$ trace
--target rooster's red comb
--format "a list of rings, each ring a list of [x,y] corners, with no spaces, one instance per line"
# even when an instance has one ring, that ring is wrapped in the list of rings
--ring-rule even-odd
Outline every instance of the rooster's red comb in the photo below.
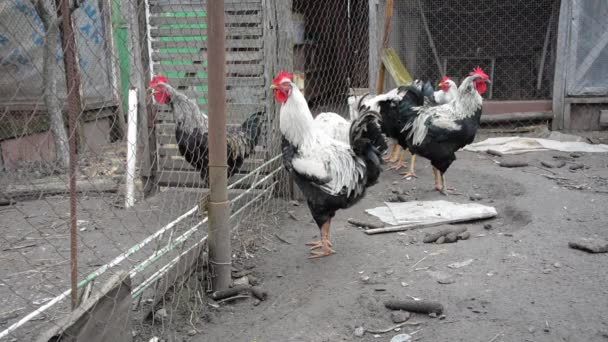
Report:
[[[445,76],[442,78],[441,79],[439,83],[442,84],[449,80],[450,80],[450,78],[446,76]]]
[[[478,65],[469,75],[471,76],[475,75],[479,75],[484,79],[486,80],[490,78],[489,77]]]
[[[289,72],[285,71],[281,71],[273,81],[272,83],[275,85],[278,85],[281,81],[282,80],[286,78],[290,80],[291,81],[293,81],[293,77]]]
[[[149,85],[150,87],[154,87],[158,85],[160,83],[167,83],[167,78],[159,74],[152,78]]]

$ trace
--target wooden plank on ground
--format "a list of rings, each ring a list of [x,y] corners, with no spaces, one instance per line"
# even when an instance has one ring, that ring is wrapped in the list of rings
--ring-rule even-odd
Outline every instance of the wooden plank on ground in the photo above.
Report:
[[[200,16],[171,17],[167,16],[151,16],[150,19],[150,24],[153,26],[165,25],[184,24],[202,24],[206,22],[206,17]],[[257,24],[261,25],[262,19],[262,14],[249,14],[247,15],[226,15],[225,22],[227,24]]]

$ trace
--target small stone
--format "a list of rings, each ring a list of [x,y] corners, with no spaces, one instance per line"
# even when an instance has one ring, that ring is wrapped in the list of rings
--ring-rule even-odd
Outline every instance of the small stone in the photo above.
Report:
[[[189,336],[193,336],[197,334],[198,332],[194,329],[192,329],[187,332],[187,333]]]
[[[455,280],[452,278],[447,278],[443,279],[439,279],[436,281],[440,284],[451,284],[455,283]]]
[[[543,269],[542,272],[544,274],[548,274],[552,272],[552,270],[550,269]]]
[[[256,299],[253,303],[254,306],[259,306],[261,302],[261,301]]]
[[[235,279],[234,280],[233,282],[234,286],[247,285],[249,285],[249,280],[248,276],[243,276],[243,277]]]
[[[583,154],[578,152],[573,152],[569,154],[571,155],[570,156],[573,158],[581,158],[579,157],[583,156]]]
[[[439,237],[436,241],[436,244],[442,244],[446,241],[446,237],[444,236]]]
[[[249,280],[249,284],[253,286],[256,286],[260,284],[260,283],[259,279],[251,275],[248,276]]]
[[[470,200],[475,201],[479,201],[483,199],[483,196],[480,194],[477,193],[470,195]]]
[[[405,282],[401,282],[401,286],[404,287],[410,286],[409,285],[409,284]]]
[[[368,276],[363,276],[359,279],[365,284],[371,283],[370,282],[370,277]]]
[[[155,312],[155,317],[162,320],[168,317],[168,313],[166,309],[165,308],[161,308]]]
[[[443,314],[439,316],[439,320],[445,320],[446,319],[446,315]]]
[[[280,273],[275,276],[278,278],[282,278],[283,276],[283,274],[280,274]]]
[[[392,342],[407,342],[411,341],[411,336],[407,334],[398,334],[400,335],[396,335],[389,341]]]
[[[365,328],[361,327],[357,327],[356,329],[355,327],[354,335],[357,337],[363,337],[365,333]]]
[[[459,234],[458,237],[459,240],[468,240],[470,237],[470,232],[466,231],[464,232]]]
[[[391,319],[393,323],[401,323],[407,321],[410,317],[411,316],[410,312],[404,311],[393,311],[395,312],[391,312]]]
[[[557,262],[552,265],[556,268],[561,268],[562,266],[563,265],[559,262]]]
[[[298,206],[300,205],[298,201],[293,200],[289,202],[292,206]]]
[[[534,333],[536,330],[536,328],[532,326],[528,327],[528,332],[530,333]]]
[[[548,326],[544,328],[543,331],[547,333],[550,332],[550,328]]]
[[[394,270],[390,269],[386,271],[385,274],[388,275],[392,275],[394,272]]]
[[[578,163],[574,164],[573,164],[569,166],[569,169],[572,170],[577,170],[582,169],[584,168],[584,164]]]
[[[493,228],[491,223],[490,225],[488,222],[488,224],[484,224],[483,228],[486,230],[491,230]]]
[[[481,313],[481,311],[477,309],[473,309],[472,312],[475,313]]]
[[[429,313],[429,317],[432,318],[436,318],[438,317],[437,313],[433,312],[431,313]]]

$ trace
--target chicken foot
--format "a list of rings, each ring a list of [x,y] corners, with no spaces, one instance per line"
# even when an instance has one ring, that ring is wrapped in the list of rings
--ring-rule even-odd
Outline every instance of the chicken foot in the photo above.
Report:
[[[323,250],[319,252],[315,251],[311,251],[311,256],[309,256],[310,259],[324,257],[336,253],[333,249],[329,248],[332,246],[329,240],[329,236],[330,224],[331,220],[329,220],[321,226],[321,236],[320,247]],[[315,247],[317,246],[312,246]]]
[[[399,159],[396,164],[395,164],[387,169],[389,170],[398,170],[406,166],[405,159],[407,153],[407,149],[405,149],[401,151],[401,154]]]
[[[399,156],[399,154],[400,146],[396,143],[392,145],[392,146],[390,154],[384,157],[383,160],[386,162],[395,163],[397,160]]]
[[[415,154],[411,154],[409,171],[406,171],[408,172],[402,174],[403,178],[411,178],[409,177],[417,178],[417,176],[415,173],[415,164],[416,156]]]

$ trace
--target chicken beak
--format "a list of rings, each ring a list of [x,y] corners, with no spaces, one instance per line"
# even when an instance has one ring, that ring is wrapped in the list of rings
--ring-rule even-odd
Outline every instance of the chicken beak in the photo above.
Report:
[[[272,84],[270,85],[270,89],[272,89],[273,90],[278,88],[276,85]]]
[[[492,84],[492,83],[490,79],[487,79],[484,81],[488,84]]]

